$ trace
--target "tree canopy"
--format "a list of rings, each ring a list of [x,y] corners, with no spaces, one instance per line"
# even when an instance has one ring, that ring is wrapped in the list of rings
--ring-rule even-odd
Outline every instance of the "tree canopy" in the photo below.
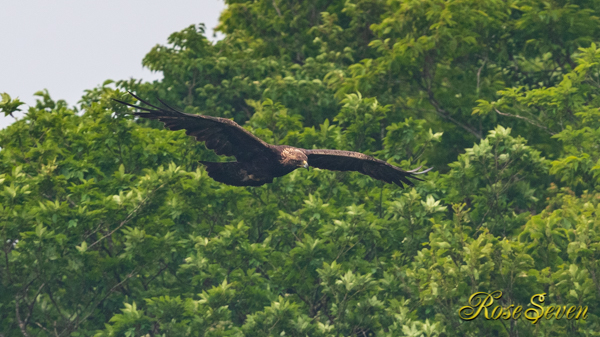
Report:
[[[154,83],[109,80],[85,93],[76,107],[52,98],[47,91],[39,91],[37,104],[0,134],[0,336],[594,336],[600,331],[600,40],[600,2],[582,0],[416,0],[336,0],[330,1],[228,0],[218,28],[226,37],[215,44],[207,40],[201,23],[172,34],[166,44],[154,47],[143,60],[144,66],[165,76]],[[160,122],[137,119],[113,98],[129,100],[127,89],[156,104],[157,97],[183,111],[233,119],[266,142],[308,148],[325,148],[363,152],[408,170],[422,165],[435,167],[414,188],[402,189],[357,173],[297,170],[262,187],[232,187],[213,181],[198,160],[224,160],[183,132],[165,130]],[[545,305],[588,306],[587,319],[495,320],[462,320],[457,313],[473,293],[502,291],[501,306],[528,306],[532,295],[546,293]],[[8,116],[23,103],[3,93],[0,109]]]

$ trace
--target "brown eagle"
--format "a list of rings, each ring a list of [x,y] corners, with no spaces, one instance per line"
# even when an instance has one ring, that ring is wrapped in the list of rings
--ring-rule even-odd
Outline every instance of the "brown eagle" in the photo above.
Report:
[[[237,162],[211,162],[199,161],[205,165],[209,176],[215,180],[232,186],[258,186],[272,182],[273,178],[283,176],[300,167],[308,168],[310,166],[322,169],[341,171],[357,171],[383,181],[404,187],[403,183],[412,186],[414,185],[408,178],[420,180],[413,175],[427,173],[431,168],[417,173],[419,168],[411,171],[405,171],[386,162],[358,152],[324,149],[316,149],[310,150],[284,145],[271,145],[258,138],[235,122],[224,118],[183,113],[174,109],[159,99],[163,107],[158,107],[147,102],[130,92],[131,95],[150,108],[137,106],[115,99],[119,103],[147,112],[134,112],[136,116],[159,120],[168,128],[172,130],[186,130],[186,134],[195,137],[197,141],[205,142],[206,147],[213,150],[219,155],[234,156]]]

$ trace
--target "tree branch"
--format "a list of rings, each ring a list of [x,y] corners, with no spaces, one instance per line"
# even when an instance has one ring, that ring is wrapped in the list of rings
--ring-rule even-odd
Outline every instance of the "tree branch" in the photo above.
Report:
[[[112,293],[119,287],[129,279],[139,272],[143,266],[139,266],[141,267],[136,268],[130,273],[125,277],[125,279],[115,285],[108,291],[104,297],[93,306],[88,314],[80,320],[78,318],[78,322],[77,325],[81,322],[85,321],[94,311],[95,308],[101,303]]]
[[[16,318],[20,329],[22,333],[25,337],[29,337],[28,333],[26,331],[26,327],[25,323],[21,320],[19,309],[19,299],[17,294],[15,297],[15,306]]]
[[[276,1],[274,0],[272,0],[272,3],[279,17],[282,17],[282,14],[280,10],[276,4]]]
[[[523,116],[510,114],[501,112],[497,108],[493,108],[499,115],[516,118],[524,120],[529,123],[540,128],[541,128],[547,132],[551,135],[557,134],[551,131],[546,127],[538,123]]]
[[[104,239],[110,236],[126,224],[132,219],[133,215],[137,213],[137,212],[142,206],[146,204],[149,199],[156,191],[165,186],[166,183],[164,183],[150,193],[140,204],[138,204],[134,210],[129,213],[125,220],[124,220],[114,229],[95,242],[88,246],[88,249],[94,246]]]
[[[444,110],[433,96],[433,92],[429,91],[429,98],[430,102],[434,107],[436,111],[441,117],[450,121],[472,134],[480,140],[483,138],[481,134],[470,127],[458,121],[449,115],[451,114]]]
[[[422,78],[424,79],[426,85],[424,85],[419,81],[419,85],[427,92],[430,103],[435,109],[439,116],[459,126],[475,136],[477,139],[481,140],[482,138],[481,134],[470,127],[456,120],[450,116],[450,113],[443,109],[437,100],[435,99],[431,84],[433,80],[435,73],[435,68],[432,73],[430,70],[431,64],[434,62],[432,58],[426,55],[423,72]]]

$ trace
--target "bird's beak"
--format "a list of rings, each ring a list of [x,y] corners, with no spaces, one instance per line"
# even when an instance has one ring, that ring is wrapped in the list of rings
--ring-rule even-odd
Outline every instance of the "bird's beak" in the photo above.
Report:
[[[303,167],[307,169],[308,169],[309,165],[308,165],[307,161],[304,161],[303,163]]]

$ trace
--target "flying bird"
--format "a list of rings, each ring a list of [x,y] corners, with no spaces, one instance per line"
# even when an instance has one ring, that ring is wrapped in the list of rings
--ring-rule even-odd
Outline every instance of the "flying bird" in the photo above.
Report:
[[[134,112],[134,115],[145,118],[158,120],[171,130],[186,130],[187,135],[195,137],[197,141],[205,142],[205,146],[219,155],[234,156],[237,162],[213,162],[199,161],[205,166],[209,176],[219,182],[235,186],[259,186],[272,182],[275,177],[281,177],[301,167],[315,167],[321,169],[340,171],[356,171],[387,183],[394,183],[401,187],[414,185],[408,178],[422,180],[413,176],[428,172],[431,168],[418,173],[418,169],[405,171],[386,162],[358,152],[324,149],[305,149],[284,145],[271,145],[260,139],[230,119],[203,115],[189,114],[178,111],[159,99],[162,107],[155,106],[143,100],[129,91],[132,96],[149,107],[137,106],[114,98],[117,102],[146,112]]]

